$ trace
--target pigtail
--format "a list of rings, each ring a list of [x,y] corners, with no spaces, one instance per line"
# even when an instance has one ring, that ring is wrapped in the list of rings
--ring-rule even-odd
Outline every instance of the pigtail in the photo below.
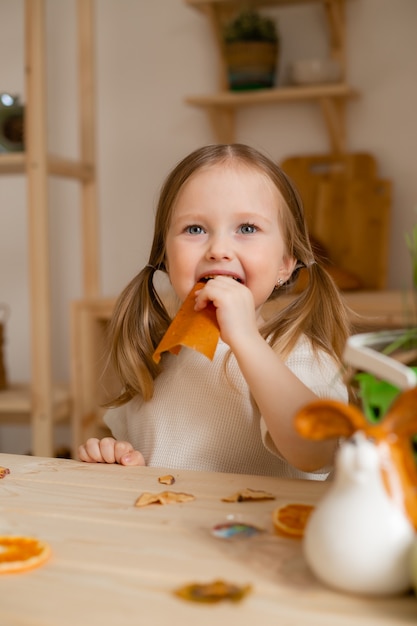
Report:
[[[308,268],[309,280],[305,292],[305,304],[306,334],[310,337],[314,344],[321,347],[330,354],[334,354],[341,361],[347,339],[351,333],[348,310],[342,299],[340,292],[333,279],[318,261]]]
[[[134,278],[130,282],[118,298],[109,328],[110,342],[109,362],[114,369],[123,387],[122,393],[114,399],[107,403],[107,406],[118,406],[125,403],[139,393],[146,401],[152,397],[154,380],[160,372],[160,366],[154,362],[152,356],[156,347],[168,327],[171,320],[167,311],[153,284],[154,267],[148,265]]]
[[[308,272],[308,284],[302,292],[296,295],[289,305],[279,311],[262,327],[261,332],[271,343],[284,358],[291,352],[301,335],[307,335],[315,349],[321,349],[341,361],[346,341],[350,333],[350,325],[346,307],[338,289],[330,275],[318,262],[313,262],[304,270]],[[295,282],[293,276],[288,283],[289,291]],[[275,296],[279,298],[280,291]]]
[[[290,257],[297,259],[296,267],[289,279],[280,289],[274,291],[270,299],[279,298],[281,293],[291,293],[297,283],[300,270],[306,271],[308,278],[307,285],[291,302],[287,307],[278,311],[261,329],[262,334],[280,354],[283,358],[287,357],[303,333],[309,338],[314,349],[322,349],[341,363],[346,340],[350,334],[350,326],[347,308],[343,302],[340,292],[332,278],[315,255],[308,234],[308,230],[301,198],[290,178],[278,166],[270,172],[270,176],[281,193],[285,201],[280,218]]]

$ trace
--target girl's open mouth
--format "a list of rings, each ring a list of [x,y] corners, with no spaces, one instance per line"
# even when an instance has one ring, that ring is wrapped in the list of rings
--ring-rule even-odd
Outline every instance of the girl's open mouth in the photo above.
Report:
[[[213,279],[220,274],[215,274],[217,275],[208,275],[201,278],[198,280],[201,282],[207,283],[209,280]],[[224,275],[242,284],[243,284],[243,280],[238,277],[231,275]]]

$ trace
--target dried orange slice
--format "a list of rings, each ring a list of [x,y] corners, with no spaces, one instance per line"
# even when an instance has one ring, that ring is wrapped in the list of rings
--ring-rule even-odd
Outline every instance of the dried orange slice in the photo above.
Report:
[[[12,573],[24,571],[32,569],[41,565],[50,557],[51,551],[48,544],[36,538],[25,536],[0,536],[0,574],[5,573]]]
[[[153,360],[158,364],[162,353],[168,351],[177,355],[183,346],[193,349],[203,354],[212,360],[215,353],[220,334],[219,328],[216,315],[216,310],[213,304],[209,303],[205,309],[198,311],[194,311],[195,299],[195,290],[203,288],[204,282],[198,282],[188,295],[181,307],[174,318],[153,354]]]
[[[0,466],[0,479],[4,478],[6,475],[10,474],[10,469],[2,466]]]
[[[315,507],[314,506],[300,503],[291,503],[275,509],[272,515],[274,527],[277,532],[288,537],[297,538],[303,537],[305,528],[307,524],[308,519]]]

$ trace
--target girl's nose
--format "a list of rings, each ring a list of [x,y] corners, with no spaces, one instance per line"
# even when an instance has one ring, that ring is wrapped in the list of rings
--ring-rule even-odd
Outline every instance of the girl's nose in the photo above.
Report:
[[[233,254],[232,244],[227,236],[221,235],[211,236],[208,243],[207,251],[206,255],[208,259],[212,260],[223,259],[228,259],[232,258]]]

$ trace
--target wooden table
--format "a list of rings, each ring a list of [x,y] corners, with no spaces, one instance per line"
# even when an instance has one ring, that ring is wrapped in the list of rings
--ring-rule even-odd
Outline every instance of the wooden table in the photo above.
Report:
[[[173,472],[177,482],[170,487],[158,484],[158,477],[167,472],[153,468],[127,468],[114,465],[84,464],[77,461],[1,454],[0,463],[12,472],[0,481],[0,522],[3,534],[26,534],[46,540],[52,546],[53,556],[45,565],[26,573],[0,576],[0,625],[5,626],[55,626],[135,624],[190,626],[234,625],[239,626],[374,626],[415,624],[417,619],[417,598],[413,595],[383,599],[368,599],[342,594],[321,585],[308,570],[303,558],[301,541],[274,535],[271,514],[274,508],[288,502],[315,503],[326,488],[326,483],[285,480],[252,476],[184,471]],[[251,593],[239,603],[223,602],[216,605],[204,605],[187,602],[173,595],[175,589],[189,582],[209,582],[219,578],[233,583],[253,585]],[[231,519],[253,523],[265,529],[263,533],[248,539],[220,539],[213,536],[212,526]],[[182,504],[152,505],[142,509],[133,507],[135,500],[143,491],[158,492],[166,489],[194,494],[196,500]],[[274,501],[226,503],[220,499],[246,487],[271,491],[276,497]]]

